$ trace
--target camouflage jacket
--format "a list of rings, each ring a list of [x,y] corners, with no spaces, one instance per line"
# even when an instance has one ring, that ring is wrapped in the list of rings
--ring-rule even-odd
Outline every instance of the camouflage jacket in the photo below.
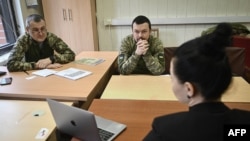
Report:
[[[158,75],[162,74],[165,70],[165,66],[164,49],[161,41],[157,38],[151,35],[150,36],[148,40],[149,46],[149,48],[146,54],[142,56],[138,55],[135,54],[136,48],[136,42],[133,38],[133,35],[128,35],[127,37],[123,39],[120,50],[118,60],[118,67],[120,74],[147,74]]]
[[[54,34],[47,32],[47,37],[44,42],[40,43],[37,42],[32,39],[30,35],[26,34],[19,37],[17,40],[10,53],[7,64],[7,67],[10,72],[15,71],[23,71],[30,70],[34,69],[34,65],[38,60],[54,56],[55,62],[56,63],[60,63],[62,64],[70,62],[75,60],[75,54],[68,46],[65,42]],[[54,51],[58,53],[54,54]]]
[[[245,25],[238,23],[230,23],[232,27],[232,31],[234,33],[232,33],[233,35],[246,36],[248,34],[250,34],[250,32]],[[215,30],[216,26],[212,26],[214,27],[211,27],[206,30],[202,31],[201,36],[203,36],[211,33]]]

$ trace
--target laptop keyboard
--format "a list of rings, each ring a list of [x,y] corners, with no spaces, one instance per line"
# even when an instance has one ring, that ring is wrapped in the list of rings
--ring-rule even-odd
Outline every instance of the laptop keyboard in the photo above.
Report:
[[[99,130],[99,134],[100,136],[102,141],[106,141],[115,134],[113,133],[108,131],[98,128]]]

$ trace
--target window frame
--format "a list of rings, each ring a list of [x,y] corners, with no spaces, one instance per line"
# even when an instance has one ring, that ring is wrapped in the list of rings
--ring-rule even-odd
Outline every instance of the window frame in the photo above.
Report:
[[[3,45],[0,46],[0,55],[2,55],[9,52],[12,49],[15,42],[19,35],[17,25],[17,21],[16,21],[14,9],[13,2],[12,0],[0,0],[0,14],[2,21],[3,26],[6,39],[7,44]]]

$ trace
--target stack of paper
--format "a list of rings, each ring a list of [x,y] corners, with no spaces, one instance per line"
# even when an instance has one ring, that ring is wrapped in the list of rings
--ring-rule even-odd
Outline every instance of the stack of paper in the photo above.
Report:
[[[39,70],[31,73],[39,76],[41,76],[46,77],[53,74],[57,72],[57,71],[49,69],[41,69],[43,70]]]
[[[49,69],[44,69],[33,72],[31,73],[33,74],[44,77],[48,77],[47,76],[55,74],[55,75],[64,77],[69,79],[76,80],[78,79],[86,76],[92,74],[92,72],[84,70],[73,68],[69,68],[64,70],[58,71],[57,71]]]
[[[81,64],[91,65],[94,66],[101,63],[105,61],[104,59],[98,58],[82,58],[80,59],[75,61],[76,63]]]
[[[67,78],[74,80],[76,80],[83,77],[90,75],[92,72],[91,72],[84,70],[73,68],[70,68],[63,70],[55,73],[55,75],[61,76]]]

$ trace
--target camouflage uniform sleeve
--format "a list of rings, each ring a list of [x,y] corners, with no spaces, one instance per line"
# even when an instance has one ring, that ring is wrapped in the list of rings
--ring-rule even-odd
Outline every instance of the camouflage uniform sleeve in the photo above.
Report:
[[[26,50],[28,49],[28,36],[26,35],[24,35],[19,38],[18,39],[14,45],[12,51],[11,49],[7,64],[7,69],[11,72],[17,71],[21,71],[32,70],[35,62],[25,62],[25,58],[24,60]]]
[[[49,33],[48,38],[49,45],[56,51],[55,55],[54,53],[55,63],[59,63],[63,64],[71,62],[75,60],[75,54],[63,40],[52,33]]]
[[[165,61],[164,50],[162,42],[157,38],[152,38],[151,41],[152,43],[150,45],[149,50],[143,57],[143,58],[148,69],[153,75],[161,75],[165,70]],[[155,51],[150,51],[150,49],[154,50]],[[154,54],[151,54],[151,52],[154,52]]]
[[[140,58],[140,56],[139,56],[134,53],[136,51],[134,50],[135,44],[132,37],[131,36],[127,36],[129,37],[124,38],[121,45],[120,52],[118,58],[118,68],[120,73],[125,75],[127,74],[131,74],[134,70],[135,69]]]

